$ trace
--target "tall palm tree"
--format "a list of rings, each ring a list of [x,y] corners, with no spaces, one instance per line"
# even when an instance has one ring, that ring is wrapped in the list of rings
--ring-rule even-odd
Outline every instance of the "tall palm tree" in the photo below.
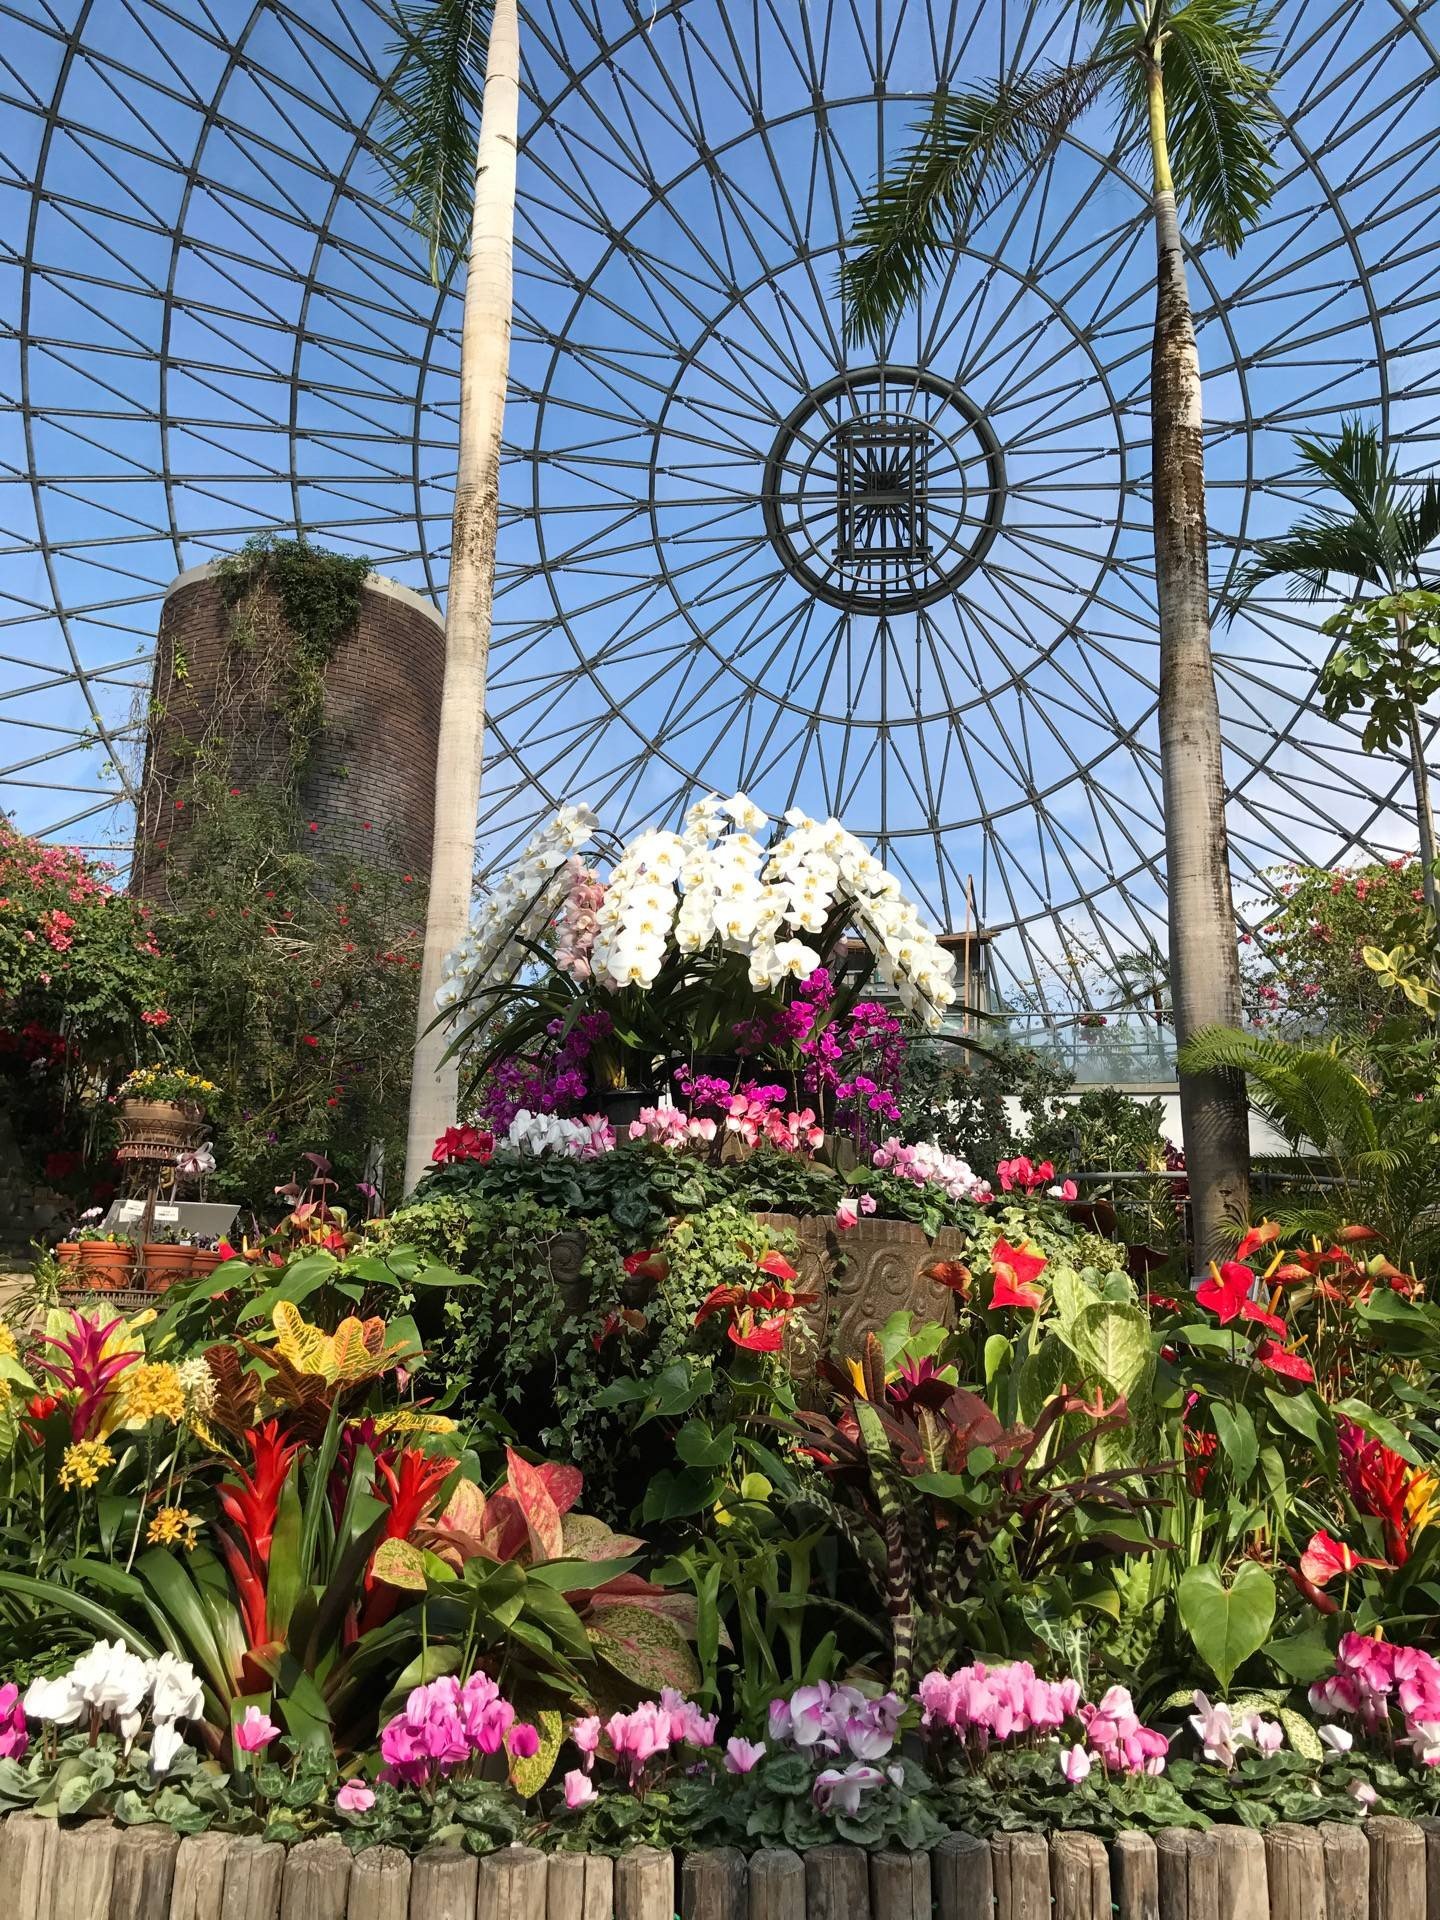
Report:
[[[1249,0],[1074,0],[1098,31],[1086,58],[964,92],[938,94],[910,149],[862,204],[841,282],[852,337],[882,337],[944,259],[1022,176],[1038,165],[1086,110],[1106,99],[1115,113],[1120,158],[1149,166],[1157,258],[1157,299],[1151,366],[1152,492],[1160,647],[1159,733],[1166,834],[1171,994],[1178,1038],[1240,1019],[1240,980],[1226,840],[1220,722],[1211,655],[1200,373],[1179,214],[1181,205],[1201,238],[1234,253],[1272,192],[1263,19]],[[1243,1078],[1220,1068],[1180,1075],[1180,1095],[1197,1249],[1202,1260],[1223,1249],[1225,1220],[1242,1217],[1248,1208],[1248,1118]]]
[[[382,159],[428,245],[432,278],[440,285],[469,246],[461,341],[459,441],[446,617],[446,651],[436,774],[434,831],[407,1142],[406,1189],[412,1188],[429,1161],[436,1138],[456,1117],[458,1064],[444,1058],[450,1039],[449,1026],[435,1022],[435,999],[445,960],[467,930],[471,906],[485,717],[486,678],[492,614],[502,428],[509,362],[519,83],[517,0],[403,0],[397,11],[398,63],[380,132]]]
[[[1336,581],[1351,582],[1353,602],[1361,602],[1366,588],[1387,596],[1435,586],[1435,575],[1422,567],[1423,557],[1440,537],[1440,481],[1404,487],[1395,463],[1384,456],[1378,429],[1356,417],[1345,420],[1337,437],[1297,437],[1295,445],[1308,477],[1340,494],[1344,508],[1321,508],[1296,523],[1286,535],[1257,542],[1254,556],[1238,575],[1226,613],[1231,616],[1264,583],[1287,576],[1293,597],[1313,602],[1336,592]],[[1433,916],[1437,913],[1436,842],[1419,702],[1413,695],[1414,665],[1404,611],[1396,609],[1390,620],[1396,653],[1386,677],[1394,684],[1410,761],[1425,901]],[[1326,705],[1332,716],[1352,703],[1344,685],[1336,685],[1333,697],[1327,688]],[[1357,687],[1355,705],[1365,691]]]

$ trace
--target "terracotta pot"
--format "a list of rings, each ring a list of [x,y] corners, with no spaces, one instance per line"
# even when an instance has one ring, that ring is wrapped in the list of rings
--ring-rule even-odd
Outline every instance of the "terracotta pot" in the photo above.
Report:
[[[79,1245],[79,1272],[86,1285],[96,1291],[110,1291],[129,1285],[135,1258],[135,1246],[128,1241],[116,1242],[86,1241]]]
[[[188,1245],[175,1245],[163,1243],[146,1243],[142,1250],[143,1285],[147,1291],[165,1292],[178,1281],[191,1276],[194,1249]]]
[[[54,1249],[55,1255],[61,1266],[69,1268],[77,1268],[80,1262],[81,1244],[73,1241],[61,1241]]]
[[[192,1248],[191,1277],[203,1277],[209,1275],[223,1262],[223,1257],[218,1250],[210,1249]]]

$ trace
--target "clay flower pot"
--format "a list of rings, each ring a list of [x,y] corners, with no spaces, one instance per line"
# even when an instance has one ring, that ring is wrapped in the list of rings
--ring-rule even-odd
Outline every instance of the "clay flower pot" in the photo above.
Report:
[[[165,1292],[179,1280],[190,1277],[194,1250],[191,1246],[160,1243],[145,1243],[142,1261],[144,1286],[147,1291]]]
[[[191,1277],[201,1277],[208,1276],[222,1263],[223,1257],[217,1249],[204,1249],[196,1247],[191,1249],[192,1256],[190,1271]]]
[[[81,1244],[74,1241],[62,1241],[55,1246],[55,1255],[60,1265],[67,1268],[76,1268],[80,1265]]]
[[[127,1241],[86,1241],[79,1245],[79,1274],[86,1285],[96,1291],[108,1291],[123,1288],[129,1284],[135,1259],[135,1246]]]

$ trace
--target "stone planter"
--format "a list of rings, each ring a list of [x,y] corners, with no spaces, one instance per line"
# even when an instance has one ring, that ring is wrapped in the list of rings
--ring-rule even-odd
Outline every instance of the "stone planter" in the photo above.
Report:
[[[819,1353],[834,1353],[843,1358],[857,1354],[866,1332],[878,1331],[895,1311],[903,1309],[948,1327],[954,1318],[954,1293],[925,1277],[923,1270],[935,1260],[959,1259],[965,1236],[955,1228],[944,1228],[932,1240],[919,1224],[863,1216],[853,1228],[840,1232],[830,1217],[761,1213],[756,1220],[773,1231],[794,1233],[798,1240],[798,1290],[818,1293],[819,1299],[805,1311]]]

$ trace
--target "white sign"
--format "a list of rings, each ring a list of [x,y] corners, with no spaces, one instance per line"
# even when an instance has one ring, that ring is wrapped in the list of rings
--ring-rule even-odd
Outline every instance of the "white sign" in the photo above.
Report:
[[[136,1200],[127,1200],[120,1203],[118,1218],[121,1223],[138,1221],[144,1217],[145,1202]],[[178,1206],[155,1205],[152,1221],[160,1225],[178,1225],[180,1217]]]

